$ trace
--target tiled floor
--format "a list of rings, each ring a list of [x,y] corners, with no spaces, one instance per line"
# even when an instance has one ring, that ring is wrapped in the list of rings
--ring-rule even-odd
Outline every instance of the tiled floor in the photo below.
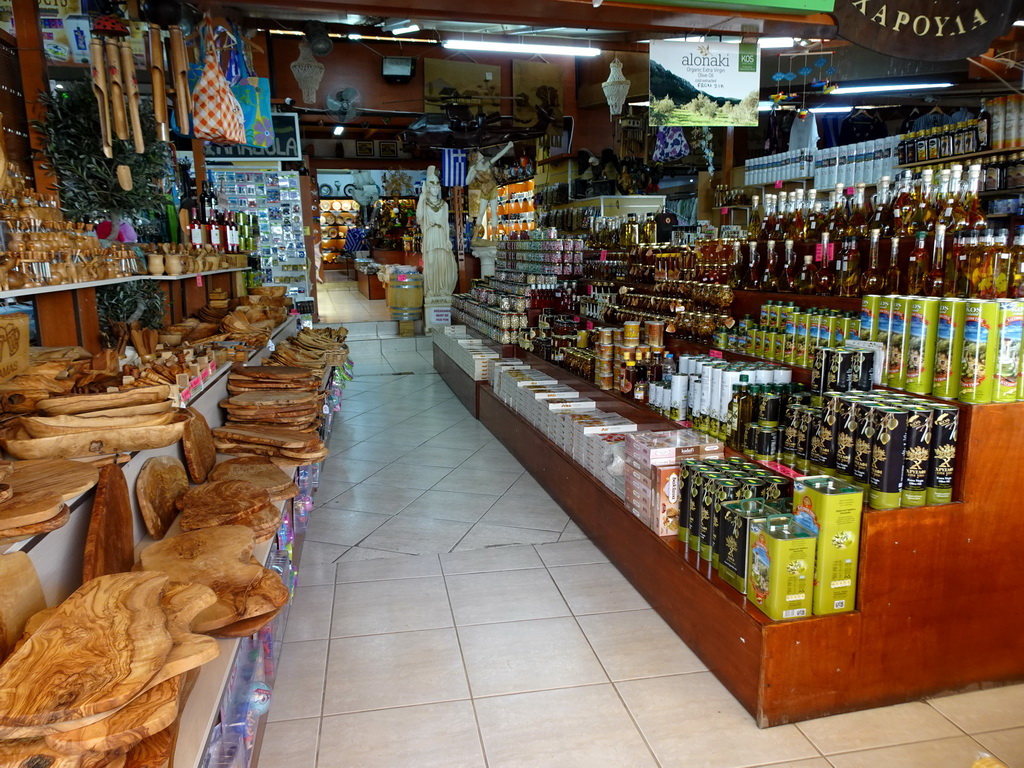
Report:
[[[327,271],[325,275],[326,281],[317,286],[317,303],[321,321],[325,323],[343,323],[385,321],[391,320],[385,300],[367,300],[358,291],[357,283],[344,277],[336,271]]]
[[[511,455],[463,407],[429,366],[429,350],[413,339],[386,349],[354,351],[357,379],[347,387],[302,556],[301,584],[291,614],[260,764],[264,768],[563,768],[580,767],[779,768],[967,768],[980,753],[988,750],[1014,768],[1024,768],[1024,685],[981,691],[762,730]]]

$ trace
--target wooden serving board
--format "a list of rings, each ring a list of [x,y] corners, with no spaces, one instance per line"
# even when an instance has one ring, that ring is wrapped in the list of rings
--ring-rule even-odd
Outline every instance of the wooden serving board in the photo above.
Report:
[[[248,443],[295,450],[309,449],[317,440],[309,435],[286,428],[260,427],[221,427],[213,431],[214,438],[237,443]]]
[[[149,458],[143,466],[136,480],[136,496],[140,511],[149,534],[156,540],[162,539],[178,513],[176,502],[189,488],[189,481],[184,465],[176,458],[167,456]]]
[[[177,717],[181,676],[176,676],[154,687],[135,698],[124,707],[108,717],[80,728],[49,735],[45,737],[47,744],[60,752],[71,754],[98,753],[115,751],[122,753],[137,745],[143,739],[167,728]]]
[[[309,370],[305,368],[280,366],[249,366],[239,363],[234,363],[230,372],[237,375],[257,379],[285,380],[309,378]]]
[[[100,576],[130,571],[135,561],[134,550],[133,514],[127,481],[120,466],[115,464],[101,467],[85,542],[83,561],[83,583]]]
[[[177,504],[182,513],[178,524],[184,532],[219,525],[246,524],[245,521],[269,503],[269,495],[267,491],[243,480],[222,480],[209,482],[192,488],[179,498]]]
[[[216,637],[223,638],[235,638],[248,637],[254,634],[276,618],[282,608],[278,608],[265,614],[242,620],[216,630],[211,631],[210,634]]]
[[[173,639],[178,642],[192,632],[192,625],[196,617],[208,607],[216,603],[217,597],[212,589],[202,584],[177,582],[169,585],[161,598],[162,607],[167,615],[168,629]]]
[[[152,426],[159,426],[169,423],[173,418],[173,412],[168,411],[160,413],[128,416],[118,416],[110,417],[99,414],[90,414],[88,418],[74,415],[46,416],[19,416],[19,423],[32,438],[50,437],[92,431],[96,429],[117,429]]]
[[[317,394],[303,391],[298,392],[254,391],[233,396],[222,402],[221,406],[242,408],[291,407],[308,406],[316,402]]]
[[[15,552],[0,556],[0,663],[15,649],[29,619],[38,612],[46,609],[45,597],[36,570],[29,556],[23,552]]]
[[[98,479],[99,473],[96,467],[88,463],[63,459],[38,459],[14,462],[13,470],[6,482],[18,490],[51,490],[60,493],[64,501],[68,501],[87,491],[95,485]]]
[[[174,401],[168,399],[157,402],[141,405],[125,406],[110,408],[99,411],[76,414],[77,417],[81,419],[123,416],[137,416],[164,413],[174,410]]]
[[[183,414],[174,414],[170,422],[161,426],[133,427],[111,430],[96,429],[91,431],[53,437],[32,438],[20,427],[8,431],[0,443],[9,454],[19,459],[47,459],[95,457],[124,452],[131,452],[163,447],[180,440],[187,417]]]
[[[111,711],[132,700],[161,669],[173,645],[159,597],[169,581],[166,574],[144,573],[125,573],[99,577],[81,586],[0,668],[0,726],[44,725]]]
[[[202,483],[206,481],[208,473],[216,463],[216,449],[208,422],[195,408],[188,408],[187,412],[191,418],[186,424],[182,437],[184,451],[189,474],[193,482]]]
[[[20,740],[0,741],[0,765],[4,768],[34,768],[38,766],[45,768],[83,768],[82,755],[68,755],[53,749],[41,738],[27,740]]]
[[[43,522],[52,518],[57,514],[63,503],[63,497],[55,491],[43,489],[20,491],[16,490],[9,500],[0,504],[0,536],[7,529],[21,527]]]
[[[148,405],[167,400],[170,390],[166,384],[157,386],[132,389],[118,392],[62,396],[40,400],[37,404],[37,409],[48,415],[71,415],[129,406]]]
[[[47,520],[29,525],[0,530],[0,546],[7,545],[44,533],[63,527],[70,520],[70,508],[62,503],[54,517]]]
[[[127,753],[124,768],[163,768],[170,763],[177,730],[177,721],[167,728],[144,739]]]
[[[227,460],[216,465],[210,475],[211,480],[242,480],[264,489],[271,494],[271,500],[282,500],[291,496],[274,499],[274,496],[290,489],[293,485],[291,476],[282,470],[267,458],[259,457],[244,457]]]

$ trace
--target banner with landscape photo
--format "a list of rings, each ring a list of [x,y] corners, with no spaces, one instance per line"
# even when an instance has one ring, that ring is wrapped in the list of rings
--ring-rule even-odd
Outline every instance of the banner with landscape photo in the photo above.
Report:
[[[756,44],[742,44],[652,41],[650,45],[650,123],[655,126],[752,126],[758,124],[759,58]]]

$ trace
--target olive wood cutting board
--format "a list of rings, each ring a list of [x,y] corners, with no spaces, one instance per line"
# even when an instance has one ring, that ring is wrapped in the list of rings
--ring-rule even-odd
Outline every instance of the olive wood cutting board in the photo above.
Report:
[[[216,465],[210,475],[211,480],[242,480],[265,490],[270,494],[271,501],[281,501],[298,494],[298,488],[293,484],[291,475],[281,469],[269,459],[264,457],[251,456],[227,460]],[[289,493],[293,488],[295,493]]]
[[[23,552],[15,552],[0,556],[0,663],[15,649],[29,619],[38,612],[46,609],[46,600],[36,570],[29,556]]]
[[[0,766],[14,768],[34,768],[38,766],[45,768],[83,768],[82,755],[67,755],[51,748],[42,738],[28,740],[0,741]]]
[[[164,768],[170,761],[176,737],[178,723],[176,722],[167,728],[144,739],[127,753],[124,768]]]
[[[42,489],[23,491],[15,490],[10,500],[0,503],[0,536],[5,529],[21,527],[43,522],[52,518],[57,515],[63,503],[62,495],[52,490]]]
[[[101,467],[84,547],[83,566],[83,582],[105,575],[130,571],[135,561],[134,549],[133,515],[128,485],[120,465],[113,464]]]
[[[61,494],[63,500],[68,501],[87,491],[96,484],[99,475],[98,468],[88,463],[63,459],[36,459],[15,462],[11,473],[6,482],[17,490],[51,490]]]
[[[156,404],[167,400],[170,390],[168,385],[154,386],[107,393],[62,396],[40,400],[37,404],[37,410],[48,415],[73,415],[129,406]]]
[[[254,391],[232,396],[221,402],[222,407],[254,408],[261,407],[308,407],[317,401],[317,394],[303,391],[296,392],[260,391]]]
[[[120,573],[93,579],[82,586],[58,607],[52,616],[0,667],[0,726],[42,725],[85,717],[119,708],[135,697],[163,666],[173,644],[159,599],[169,579],[165,573]]]
[[[224,627],[211,631],[210,634],[216,637],[223,638],[234,638],[249,637],[261,629],[276,618],[282,608],[278,608],[267,613],[239,621]]]
[[[190,489],[178,499],[177,505],[182,514],[178,524],[184,532],[219,525],[245,524],[245,520],[260,510],[269,503],[269,495],[267,491],[243,480],[224,480],[208,482]]]
[[[187,408],[187,412],[191,418],[187,421],[182,437],[182,441],[189,474],[193,482],[202,483],[206,481],[208,473],[216,463],[216,449],[208,422],[195,408]]]
[[[176,502],[189,488],[189,482],[185,467],[178,458],[167,456],[148,458],[137,477],[135,486],[137,502],[147,530],[152,538],[156,540],[162,539],[178,513]]]
[[[215,438],[229,442],[242,443],[250,443],[294,450],[308,449],[319,442],[318,438],[291,429],[278,427],[221,427],[212,431]]]
[[[249,366],[239,363],[234,363],[230,370],[231,374],[255,379],[286,380],[307,378],[311,375],[308,368],[277,366]]]
[[[77,729],[51,734],[45,737],[47,744],[57,750],[69,754],[99,753],[114,751],[122,753],[132,748],[143,739],[167,728],[177,717],[181,675],[165,681],[136,697],[125,706],[108,717]]]

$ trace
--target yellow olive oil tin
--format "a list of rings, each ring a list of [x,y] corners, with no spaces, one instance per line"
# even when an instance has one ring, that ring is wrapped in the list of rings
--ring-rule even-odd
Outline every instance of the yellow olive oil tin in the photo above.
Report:
[[[892,299],[890,310],[887,351],[888,369],[887,386],[899,389],[904,389],[906,380],[906,366],[907,362],[906,351],[907,332],[909,328],[910,297],[897,296]]]
[[[793,520],[791,515],[770,515],[762,521],[751,523],[747,597],[771,619],[779,621],[806,617],[811,613],[816,536]]]
[[[809,355],[810,345],[809,341],[810,323],[810,314],[806,312],[801,312],[796,315],[796,331],[794,355],[795,364],[806,368],[809,364]]]
[[[882,297],[878,295],[867,295],[862,297],[859,338],[868,341],[878,341],[879,307]]]
[[[905,354],[907,359],[906,365],[905,386],[907,391],[919,394],[930,394],[932,387],[940,298],[930,298],[914,297],[910,300],[909,324],[907,329]]]
[[[782,361],[788,364],[792,365],[796,364],[796,347],[797,329],[801,312],[794,310],[788,313],[784,331],[783,354]]]
[[[961,361],[960,391],[959,399],[967,403],[979,404],[992,403],[995,392],[995,376],[999,351],[999,336],[998,332],[999,314],[999,302],[982,300],[966,300],[965,305],[965,315]]]
[[[996,378],[993,398],[993,402],[1014,402],[1017,398],[1019,363],[1021,353],[1022,329],[1024,325],[1024,301],[1016,300],[1003,300],[999,302],[998,345],[998,354],[996,368]]]
[[[768,516],[784,514],[783,510],[762,498],[755,497],[722,502],[722,520],[720,529],[718,571],[721,578],[744,595],[747,591],[747,570],[750,545],[751,524],[765,522]]]
[[[794,481],[794,492],[792,506],[793,520],[816,535],[816,550],[812,607],[815,616],[852,611],[855,605],[856,588],[863,502],[863,491],[853,484],[829,477],[805,477]]]
[[[892,303],[897,297],[891,295],[880,297],[878,307],[878,323],[876,337],[876,341],[880,342],[883,346],[883,361],[881,367],[881,385],[885,386],[888,385],[889,337]]]
[[[934,359],[932,394],[937,397],[953,400],[959,396],[964,324],[966,304],[962,298],[943,298],[939,303],[937,332]]]

